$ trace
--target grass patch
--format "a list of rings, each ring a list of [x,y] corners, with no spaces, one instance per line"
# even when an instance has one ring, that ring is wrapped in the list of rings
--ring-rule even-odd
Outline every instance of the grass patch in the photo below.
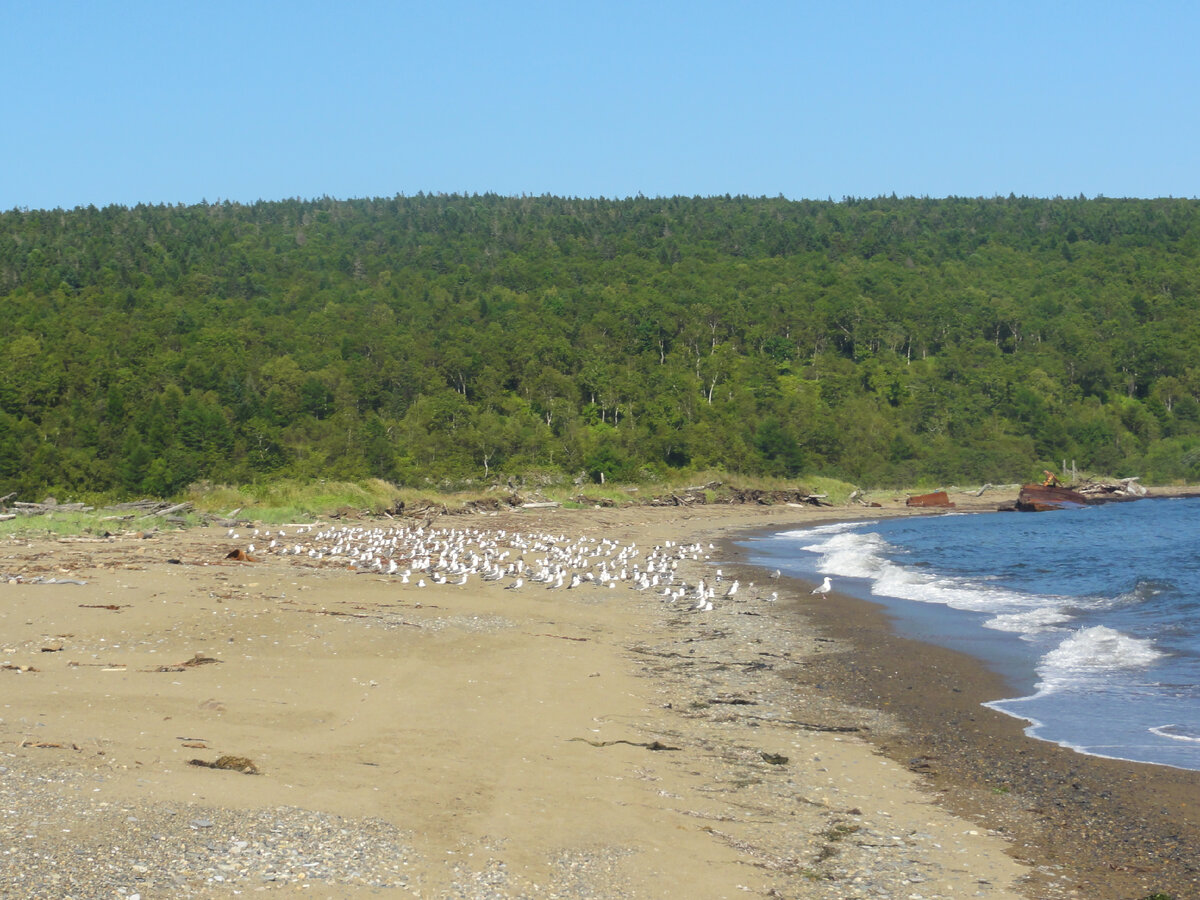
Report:
[[[351,511],[377,514],[394,507],[407,494],[418,493],[404,490],[381,480],[375,479],[363,483],[320,481],[309,482],[288,480],[241,486],[199,484],[190,487],[185,498],[193,503],[196,509],[214,515],[226,515],[235,510],[241,510],[239,517],[253,518],[269,524],[312,520],[319,516]]]
[[[192,510],[175,514],[184,524],[132,510],[118,510],[102,505],[116,500],[110,496],[87,497],[86,502],[97,507],[92,512],[64,511],[0,521],[0,539],[24,536],[52,537],[169,529],[203,524],[207,519],[231,517],[271,524],[305,522],[336,515],[380,515],[402,506],[407,510],[444,507],[453,510],[476,501],[500,501],[516,493],[523,502],[556,502],[568,509],[608,506],[625,507],[702,488],[705,501],[717,504],[728,498],[732,490],[773,492],[802,490],[825,496],[827,503],[845,505],[854,487],[846,482],[818,476],[790,479],[732,475],[715,471],[702,471],[639,483],[576,484],[568,477],[535,472],[506,484],[474,485],[454,491],[446,485],[421,488],[402,487],[377,479],[360,482],[290,479],[241,485],[198,483],[173,500],[191,502]]]
[[[156,515],[147,516],[115,510],[111,508],[102,508],[92,511],[83,512],[77,511],[49,512],[38,515],[19,516],[14,519],[0,522],[0,540],[12,539],[53,538],[81,536],[96,536],[134,531],[170,530],[203,524],[203,517],[193,514],[176,514],[175,518],[183,518],[183,523],[167,521],[165,517]]]

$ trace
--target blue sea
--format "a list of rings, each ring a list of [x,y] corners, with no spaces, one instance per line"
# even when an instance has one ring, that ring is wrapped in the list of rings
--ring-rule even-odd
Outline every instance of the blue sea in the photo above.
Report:
[[[986,705],[1028,722],[1027,734],[1089,754],[1200,770],[1200,498],[1152,499],[1041,513],[950,514],[834,524],[778,533],[749,543],[750,562],[814,581],[830,575],[835,589],[886,605],[900,634],[970,653],[1005,677],[1013,696],[997,698]]]

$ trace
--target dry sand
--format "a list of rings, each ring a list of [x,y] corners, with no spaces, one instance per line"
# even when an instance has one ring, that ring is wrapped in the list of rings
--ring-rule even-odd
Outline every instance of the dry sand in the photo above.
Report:
[[[879,737],[912,734],[898,717],[805,684],[805,672],[827,671],[854,656],[853,644],[813,628],[797,611],[812,600],[800,585],[759,585],[706,614],[626,586],[504,590],[510,580],[424,587],[302,556],[267,555],[250,527],[233,539],[221,528],[148,536],[10,542],[0,547],[0,571],[26,582],[0,584],[0,821],[0,897],[224,897],[250,893],[326,897],[677,897],[950,898],[1085,897],[1077,873],[1021,841],[1019,816],[999,824],[950,788],[880,752]],[[655,544],[697,541],[720,561],[709,541],[748,529],[901,510],[722,507],[697,509],[545,510],[441,519],[433,528],[636,542],[641,561]],[[714,561],[683,559],[678,572],[690,583],[713,574]],[[224,756],[246,757],[258,774],[197,766]],[[223,559],[256,540],[252,563]],[[87,582],[31,585],[34,576]]]

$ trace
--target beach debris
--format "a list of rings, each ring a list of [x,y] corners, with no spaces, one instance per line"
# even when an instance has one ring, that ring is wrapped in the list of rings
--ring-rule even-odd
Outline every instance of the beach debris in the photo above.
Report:
[[[949,498],[948,493],[944,490],[939,490],[934,492],[918,495],[909,496],[906,501],[906,507],[925,508],[954,508],[955,504]]]
[[[76,744],[72,742],[68,743],[55,741],[38,741],[22,740],[18,746],[22,748],[28,747],[42,749],[69,749],[79,751],[80,747]]]
[[[64,584],[83,585],[88,584],[82,580],[74,579],[62,579],[44,576],[38,576],[30,578],[18,573],[4,573],[0,575],[0,580],[9,583],[20,584],[43,585],[60,585]]]
[[[531,636],[542,636],[578,642],[585,642],[589,640],[587,637],[578,637],[546,633],[525,633]]]
[[[1140,475],[1111,482],[1097,482],[1088,480],[1079,484],[1065,485],[1049,478],[1041,484],[1032,483],[1023,485],[1015,502],[1000,506],[1001,511],[1035,512],[1068,509],[1114,501],[1132,501],[1146,496],[1148,490],[1138,483]]]
[[[94,507],[79,503],[60,503],[53,497],[47,497],[44,501],[37,503],[33,502],[13,501],[6,505],[15,515],[28,516],[33,516],[56,512],[91,512]]]
[[[969,491],[963,492],[971,494],[976,497],[980,497],[988,490],[994,489],[994,485],[990,483],[986,483],[974,492]]]
[[[89,663],[72,660],[67,663],[68,668],[76,668],[83,667],[98,668],[104,671],[125,671],[128,665],[120,663],[102,662]]]
[[[383,618],[383,616],[378,614],[364,613],[340,610],[284,607],[285,611],[355,618]]]
[[[789,757],[785,755],[775,754],[764,751],[760,751],[760,757],[766,762],[773,765],[786,765],[789,761]]]
[[[38,672],[37,668],[31,665],[21,664],[16,664],[6,661],[0,664],[0,670],[11,671],[19,673],[32,672]]]
[[[783,719],[769,718],[760,716],[746,715],[741,718],[748,720],[754,720],[775,726],[796,728],[812,732],[840,734],[845,733],[857,733],[869,731],[869,727],[857,725],[828,725],[791,719]]]
[[[90,608],[103,609],[113,611],[118,611],[130,605],[104,604],[79,604],[77,608]]]
[[[191,658],[177,663],[164,665],[145,670],[146,671],[159,673],[164,672],[179,672],[184,671],[189,668],[194,668],[202,665],[222,663],[219,659],[205,656],[198,652]]]
[[[256,764],[250,759],[243,756],[223,755],[211,762],[199,759],[189,759],[189,764],[194,766],[234,771],[250,775],[258,775],[262,773]]]
[[[567,740],[582,742],[594,747],[599,748],[622,744],[638,747],[643,747],[652,751],[679,751],[681,748],[663,744],[657,740],[649,742],[638,742],[620,739],[605,741],[594,741],[586,738],[576,737]]]
[[[933,763],[939,758],[927,756],[920,756],[909,759],[907,766],[911,771],[928,773],[933,771]]]
[[[1018,498],[1011,508],[1024,512],[1035,512],[1078,508],[1098,502],[1073,489],[1060,485],[1026,484],[1020,490]]]
[[[197,651],[192,658],[183,662],[176,664],[185,667],[193,667],[208,664],[213,664],[223,662],[215,658],[205,656],[201,653]]]
[[[62,640],[56,640],[46,641],[40,648],[40,652],[46,653],[57,652],[61,652],[64,648],[64,644]]]

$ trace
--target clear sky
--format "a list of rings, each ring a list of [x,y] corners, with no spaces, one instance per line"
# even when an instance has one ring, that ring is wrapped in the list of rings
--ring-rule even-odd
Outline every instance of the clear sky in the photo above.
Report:
[[[1024,0],[754,2],[566,0],[550,2],[223,0],[0,0],[0,210],[95,205],[469,192],[600,197],[739,194],[812,198],[970,195],[1193,197],[1200,195],[1200,3]]]

